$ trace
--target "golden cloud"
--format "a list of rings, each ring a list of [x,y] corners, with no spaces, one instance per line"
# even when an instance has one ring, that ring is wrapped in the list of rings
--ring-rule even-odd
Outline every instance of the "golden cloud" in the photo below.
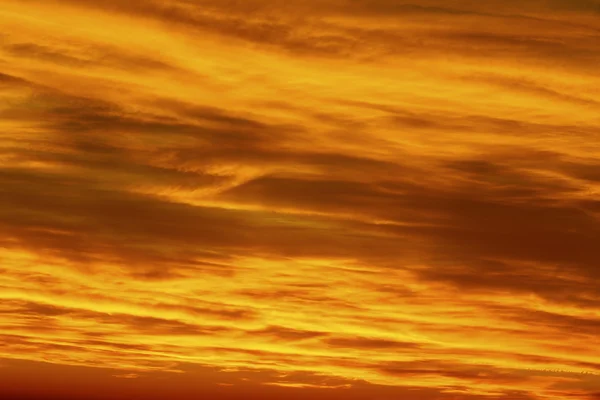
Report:
[[[268,0],[224,1],[6,0],[0,9],[0,195],[0,364],[13,386],[0,388],[13,395],[95,397],[100,387],[124,395],[196,397],[199,393],[225,399],[243,398],[248,392],[265,398],[428,399],[596,400],[600,391],[600,251],[600,76],[600,4],[596,0],[507,2],[354,0],[278,2]],[[88,382],[88,392],[57,379],[70,374]],[[42,374],[38,388],[27,387],[25,376]]]

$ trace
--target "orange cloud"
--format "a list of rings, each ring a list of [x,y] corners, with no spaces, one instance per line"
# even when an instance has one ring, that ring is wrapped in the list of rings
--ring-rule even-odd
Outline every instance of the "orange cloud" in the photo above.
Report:
[[[597,399],[600,392],[600,271],[600,161],[599,3],[593,0],[508,2],[355,0],[276,2],[267,0],[229,1],[41,1],[7,0],[0,7],[0,128],[0,364],[9,384],[0,385],[0,393],[35,398],[240,398],[255,397],[374,399]],[[26,382],[40,375],[36,389]]]

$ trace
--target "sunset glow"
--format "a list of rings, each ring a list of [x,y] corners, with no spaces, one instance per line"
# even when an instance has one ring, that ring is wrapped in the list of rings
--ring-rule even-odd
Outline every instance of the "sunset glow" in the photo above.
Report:
[[[161,0],[1,0],[0,11],[0,399],[164,399],[565,400],[600,400],[600,0],[419,0]]]

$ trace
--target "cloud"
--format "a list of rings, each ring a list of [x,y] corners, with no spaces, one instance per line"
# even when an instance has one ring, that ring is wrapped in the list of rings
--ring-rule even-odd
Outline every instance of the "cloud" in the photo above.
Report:
[[[301,330],[290,329],[283,327],[271,326],[264,329],[255,331],[249,332],[250,335],[264,336],[271,337],[276,340],[288,340],[292,341],[310,339],[317,338],[328,334],[323,332],[305,331]]]
[[[343,338],[333,338],[326,340],[326,343],[331,346],[338,347],[344,347],[371,350],[396,349],[411,349],[413,348],[417,349],[421,346],[416,343],[404,343],[391,340],[362,338],[353,339]]]
[[[12,376],[30,377],[12,359],[54,363],[55,375],[78,372],[129,396],[134,387],[156,396],[195,397],[197,381],[206,382],[204,397],[229,398],[265,393],[274,398],[313,398],[532,399],[593,398],[598,390],[595,380],[570,373],[538,374],[533,369],[598,372],[600,362],[593,350],[600,306],[597,245],[600,241],[598,152],[597,1],[532,1],[525,3],[454,1],[267,1],[44,1],[36,3],[8,0],[0,12],[7,33],[0,42],[0,329],[0,354]],[[44,380],[38,387],[57,388]],[[107,369],[92,374],[88,367]],[[64,392],[83,395],[72,387]]]

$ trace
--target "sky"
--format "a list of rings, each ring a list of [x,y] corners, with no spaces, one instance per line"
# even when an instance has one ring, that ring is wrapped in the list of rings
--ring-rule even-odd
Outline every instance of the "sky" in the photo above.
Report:
[[[14,400],[304,399],[329,400],[600,400],[600,0],[285,0],[1,0],[0,5],[0,398]]]

